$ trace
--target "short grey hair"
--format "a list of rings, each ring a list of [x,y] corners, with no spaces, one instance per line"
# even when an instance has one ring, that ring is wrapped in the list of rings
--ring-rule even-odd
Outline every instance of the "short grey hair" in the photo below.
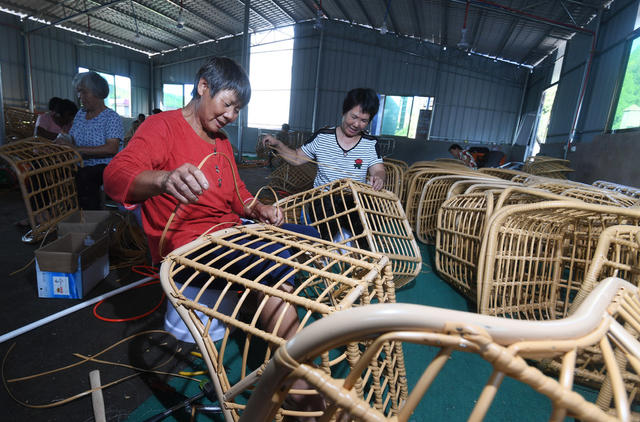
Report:
[[[97,73],[92,71],[86,72],[76,74],[73,79],[72,84],[75,89],[82,88],[89,90],[92,94],[98,98],[105,99],[109,94],[109,87],[107,81]]]

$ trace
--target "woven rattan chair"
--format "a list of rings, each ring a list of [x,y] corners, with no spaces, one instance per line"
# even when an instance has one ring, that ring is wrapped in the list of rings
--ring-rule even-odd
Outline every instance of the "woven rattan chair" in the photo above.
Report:
[[[385,175],[385,182],[383,188],[394,193],[398,198],[402,198],[403,180],[403,172],[402,167],[392,162],[384,161]]]
[[[621,193],[625,195],[636,199],[640,199],[640,188],[618,184],[601,180],[594,181],[592,185],[599,188]]]
[[[465,180],[460,180],[454,183],[450,188],[447,194],[447,199],[460,194],[485,191],[491,189],[505,189],[509,187],[514,187],[523,186],[520,184],[504,180],[499,181],[491,179],[484,179],[478,178],[475,180],[471,179]]]
[[[426,183],[432,178],[440,176],[465,176],[474,177],[478,174],[472,170],[467,170],[461,166],[455,166],[455,168],[450,167],[446,168],[422,168],[414,172],[410,169],[411,174],[404,189],[407,189],[405,211],[410,224],[412,228],[416,227],[417,216],[418,208],[423,189]],[[491,176],[486,176],[486,178],[491,178]]]
[[[78,164],[82,162],[80,155],[70,147],[57,144],[35,137],[16,141],[0,146],[0,157],[9,163],[17,175],[32,231],[33,240],[39,240],[50,229],[56,227],[57,223],[78,210],[78,200],[75,181],[75,175]]]
[[[421,254],[398,198],[393,193],[386,191],[375,191],[369,186],[351,179],[341,179],[328,184],[282,199],[277,203],[284,213],[286,222],[291,223],[307,224],[316,227],[325,239],[342,244],[351,244],[384,254],[391,259],[395,283],[398,288],[411,281],[419,274],[422,263]]]
[[[415,232],[417,237],[422,243],[431,244],[435,241],[435,235],[437,215],[441,205],[447,198],[450,189],[453,184],[462,180],[477,183],[488,182],[493,179],[479,178],[461,175],[448,175],[446,176],[439,176],[432,178],[425,183],[418,203],[418,208],[416,218]]]
[[[389,259],[382,255],[336,244],[271,226],[254,224],[225,229],[201,237],[169,254],[161,266],[160,275],[162,287],[191,333],[202,354],[227,421],[237,420],[245,405],[245,396],[261,376],[264,364],[271,359],[274,351],[286,341],[281,335],[288,311],[297,310],[299,329],[334,312],[372,303],[394,303],[395,296]],[[360,397],[374,404],[381,412],[388,413],[398,408],[407,391],[402,350],[399,343],[385,342],[382,352],[372,361],[368,377],[360,382]],[[334,376],[354,365],[361,355],[358,344],[354,342],[321,355],[317,363],[319,368]],[[266,329],[259,324],[260,317],[269,307],[273,308],[273,329]],[[223,324],[224,337],[216,342],[209,336],[212,324]],[[247,267],[233,264],[249,256],[256,257],[258,261]],[[280,410],[278,420],[284,415],[299,416],[314,415],[293,410]],[[277,251],[270,253],[262,250],[273,244],[281,245]],[[186,297],[184,291],[194,287],[198,293]],[[261,274],[257,276],[248,276],[253,267]],[[274,280],[268,285],[260,283],[270,277]],[[292,277],[296,278],[293,287],[287,281]],[[214,288],[216,295],[206,300]],[[282,305],[274,308],[274,300]]]
[[[270,180],[269,185],[276,189],[278,189],[288,193],[298,193],[309,189],[313,187],[313,183],[317,172],[317,164],[308,162],[298,166],[294,166],[286,162],[284,162],[278,167],[268,176]]]
[[[480,313],[522,319],[556,319],[567,315],[570,303],[584,281],[587,269],[592,260],[599,236],[608,227],[619,224],[638,225],[640,221],[640,209],[587,204],[581,201],[550,201],[532,204],[507,206],[495,212],[487,226],[482,244],[478,269],[478,309]]]
[[[403,172],[403,173],[407,171],[409,167],[407,163],[401,160],[389,158],[390,157],[384,157],[383,160],[384,162],[388,162],[400,166]]]
[[[481,192],[463,194],[451,197],[442,204],[437,217],[435,250],[435,267],[441,277],[469,299],[476,302],[478,293],[477,269],[480,259],[480,251],[488,222],[493,214],[504,206],[516,204],[525,204],[564,198],[544,191],[521,187],[508,187],[502,190],[488,190]]]
[[[512,169],[492,168],[481,168],[477,170],[482,173],[487,174],[507,180],[512,180],[516,176],[521,176],[528,177],[529,174],[521,171]]]
[[[630,420],[633,397],[626,392],[619,367],[620,363],[630,366],[640,373],[640,346],[631,327],[640,327],[640,314],[631,310],[640,308],[640,296],[636,287],[620,279],[610,278],[601,283],[573,316],[559,321],[519,321],[424,306],[403,304],[386,304],[355,308],[333,314],[310,325],[276,351],[251,397],[241,421],[271,421],[276,415],[286,392],[294,379],[304,379],[323,395],[328,405],[322,420],[395,421],[408,421],[420,401],[438,395],[446,397],[447,388],[455,389],[466,374],[452,371],[449,363],[465,359],[466,352],[479,356],[471,365],[461,365],[467,371],[473,371],[473,365],[491,365],[492,372],[485,385],[467,392],[467,400],[474,403],[468,421],[484,420],[491,405],[510,405],[501,400],[494,400],[506,376],[547,396],[553,404],[551,414],[543,417],[552,421],[563,421],[568,416],[584,421],[603,421]],[[384,342],[389,340],[420,345],[427,348],[426,352],[413,355],[420,366],[426,368],[400,408],[388,414],[379,411],[360,398],[359,381],[367,375],[370,359],[374,359]],[[601,349],[606,369],[605,375],[611,383],[615,406],[605,411],[595,405],[574,389],[572,373],[576,366],[575,355],[588,347]],[[368,348],[349,373],[336,378],[316,366],[317,358],[333,348],[367,339]],[[562,371],[558,379],[547,376],[531,364],[530,357],[558,357],[562,362]],[[526,419],[542,419],[538,408],[533,408]],[[440,398],[434,405],[450,406],[449,402]]]
[[[7,107],[4,109],[5,125],[5,130],[7,138],[12,139],[23,139],[33,137],[35,130],[35,125],[38,115],[28,110],[14,107]]]

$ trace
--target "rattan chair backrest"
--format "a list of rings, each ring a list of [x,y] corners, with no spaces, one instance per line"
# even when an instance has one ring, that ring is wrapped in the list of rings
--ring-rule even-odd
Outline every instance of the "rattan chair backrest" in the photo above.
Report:
[[[56,144],[38,137],[34,137],[12,142],[0,146],[0,157],[9,163],[17,175],[32,231],[33,239],[40,239],[49,230],[56,227],[57,223],[78,210],[78,198],[76,189],[75,176],[78,164],[82,161],[80,155],[70,147]]]
[[[386,191],[375,191],[368,185],[349,179],[341,179],[331,183],[294,195],[282,199],[277,203],[284,213],[286,222],[312,225],[317,228],[325,239],[342,244],[355,244],[386,255],[391,259],[395,284],[399,287],[413,280],[419,274],[422,263],[421,254],[398,198],[393,193]]]
[[[294,166],[286,162],[284,162],[274,170],[269,176],[269,185],[276,189],[281,190],[290,194],[304,191],[312,188],[317,171],[317,164],[309,162],[298,166]]]
[[[481,168],[477,171],[507,180],[512,180],[516,176],[520,176],[527,177],[531,174],[525,172],[513,169],[491,168]]]
[[[321,420],[393,421],[402,422],[410,420],[419,403],[437,397],[432,406],[451,406],[451,401],[442,399],[449,392],[460,388],[460,378],[469,379],[446,364],[464,359],[466,353],[476,354],[481,359],[473,360],[479,371],[482,365],[491,365],[492,371],[485,385],[469,388],[465,397],[469,401],[470,421],[483,421],[491,404],[509,406],[508,402],[495,400],[505,375],[547,396],[553,405],[550,414],[543,419],[561,421],[570,416],[585,421],[603,421],[630,420],[634,396],[626,392],[620,365],[631,367],[637,375],[640,371],[640,347],[633,328],[640,327],[640,313],[631,310],[640,308],[640,296],[637,288],[620,279],[610,278],[602,283],[573,316],[559,321],[521,321],[424,306],[404,304],[376,305],[351,309],[328,316],[307,327],[278,350],[265,369],[263,376],[249,400],[246,411],[241,420],[249,422],[274,420],[285,393],[295,378],[301,378],[313,385],[325,398],[328,405]],[[374,359],[385,341],[413,343],[413,347],[428,347],[424,353],[415,353],[415,366],[426,367],[401,407],[388,414],[381,412],[359,397],[357,381],[367,375],[370,359]],[[587,348],[601,349],[606,369],[603,374],[611,384],[615,406],[604,410],[588,400],[572,385],[572,372],[578,370],[575,355]],[[351,367],[351,372],[336,379],[315,365],[317,358],[332,348],[367,339],[368,349],[363,353],[360,361]],[[564,366],[558,380],[541,372],[528,358],[550,358],[560,356]],[[531,408],[527,418],[540,418],[541,408]],[[458,364],[464,371],[475,371],[469,364]]]
[[[495,212],[488,224],[482,244],[478,269],[478,309],[480,313],[522,319],[556,319],[567,315],[571,301],[583,283],[587,269],[591,262],[600,234],[608,227],[619,224],[639,225],[640,221],[640,209],[588,204],[578,200],[564,201],[565,200],[506,206]]]
[[[460,194],[467,193],[467,190],[470,189],[477,192],[487,190],[480,187],[474,189],[473,186],[478,185],[487,185],[491,186],[491,189],[504,187],[515,186],[523,186],[520,184],[507,181],[499,181],[492,179],[486,179],[482,178],[482,179],[478,181],[471,180],[461,180],[456,182],[451,186],[447,195],[447,198]]]
[[[299,322],[299,329],[334,312],[374,303],[394,303],[395,296],[389,259],[383,255],[325,241],[271,226],[254,224],[235,227],[204,235],[168,254],[160,269],[161,284],[169,299],[190,331],[202,354],[227,421],[236,420],[246,405],[244,397],[261,377],[263,365],[271,359],[274,351],[286,342],[280,333],[288,311],[295,308]],[[406,382],[402,350],[398,344],[384,343],[384,355],[379,355],[372,364],[372,374],[359,384],[360,398],[375,403],[382,412],[392,412],[406,395]],[[359,359],[361,354],[357,342],[321,355],[317,364],[328,374],[335,376]],[[258,323],[273,306],[273,299],[283,304],[267,317],[273,322],[273,329],[267,329]],[[215,343],[209,334],[212,324],[222,324],[225,336]],[[281,415],[305,416],[310,414],[281,410]],[[251,257],[256,259],[251,265],[234,264]],[[276,245],[276,252],[267,253],[267,248]],[[261,274],[249,276],[254,269]],[[192,287],[197,293],[186,293]],[[294,286],[289,283],[295,277]]]
[[[401,160],[391,158],[387,157],[384,157],[383,160],[385,162],[391,163],[400,166],[403,172],[403,173],[407,171],[409,167],[409,165],[405,162]]]
[[[38,115],[28,110],[15,107],[4,107],[5,135],[8,139],[22,139],[29,138],[34,136],[36,122]]]

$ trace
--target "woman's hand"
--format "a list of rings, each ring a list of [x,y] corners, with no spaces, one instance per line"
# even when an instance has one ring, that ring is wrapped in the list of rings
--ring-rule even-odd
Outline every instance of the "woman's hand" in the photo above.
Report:
[[[273,149],[277,151],[278,151],[281,146],[283,145],[282,141],[281,141],[270,135],[264,135],[261,141],[263,145],[267,148]]]
[[[382,189],[384,184],[384,179],[376,175],[371,175],[369,178],[369,182],[372,187],[375,191],[378,191]]]
[[[182,203],[187,204],[197,202],[200,195],[209,188],[209,184],[203,172],[191,163],[186,163],[171,172],[165,173],[161,182],[161,188],[162,192],[172,195]]]
[[[284,216],[282,212],[279,208],[272,206],[265,205],[257,201],[252,208],[245,207],[245,211],[247,216],[251,218],[267,224],[271,224],[277,226],[281,226],[284,221]]]

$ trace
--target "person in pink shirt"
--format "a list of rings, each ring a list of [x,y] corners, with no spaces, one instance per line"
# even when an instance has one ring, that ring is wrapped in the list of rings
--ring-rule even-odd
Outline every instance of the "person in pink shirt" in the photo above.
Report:
[[[34,136],[39,136],[50,140],[54,140],[61,134],[67,134],[71,128],[78,107],[72,101],[56,97],[52,97],[48,103],[49,112],[40,115],[37,119],[34,132]]]

